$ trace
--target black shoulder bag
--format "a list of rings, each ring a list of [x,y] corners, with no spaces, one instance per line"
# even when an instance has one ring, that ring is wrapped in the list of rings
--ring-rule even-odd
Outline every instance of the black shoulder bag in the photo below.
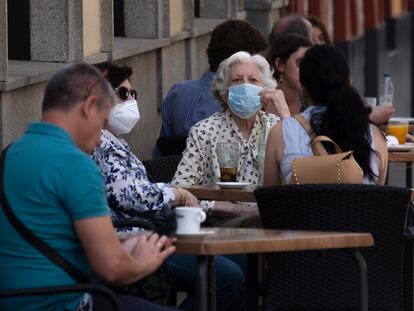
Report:
[[[28,244],[32,245],[36,249],[54,263],[61,268],[78,283],[89,283],[93,281],[62,256],[54,249],[44,242],[21,222],[14,213],[9,204],[4,189],[4,165],[6,157],[6,153],[10,145],[2,151],[0,162],[0,196],[2,208],[8,220],[14,228]]]

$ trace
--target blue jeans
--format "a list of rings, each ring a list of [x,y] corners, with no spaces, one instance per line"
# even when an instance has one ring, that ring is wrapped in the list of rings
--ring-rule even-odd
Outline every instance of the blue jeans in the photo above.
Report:
[[[231,260],[222,256],[216,256],[216,288],[217,310],[231,310],[236,311],[242,308],[242,301],[240,297],[244,284],[244,275],[242,267],[244,256],[233,256]],[[176,254],[174,254],[166,260],[167,273],[169,280],[174,288],[179,291],[183,291],[187,293],[187,297],[179,307],[181,310],[195,310],[195,286],[197,269],[196,256]]]

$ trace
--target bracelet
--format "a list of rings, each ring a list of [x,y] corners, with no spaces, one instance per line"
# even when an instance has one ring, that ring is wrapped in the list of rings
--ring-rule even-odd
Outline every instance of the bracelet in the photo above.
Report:
[[[186,204],[187,198],[187,195],[183,195],[182,189],[179,187],[175,187],[179,193],[180,195],[180,203],[178,204],[183,205],[183,203],[185,207]],[[184,204],[183,202],[183,196],[184,197]]]

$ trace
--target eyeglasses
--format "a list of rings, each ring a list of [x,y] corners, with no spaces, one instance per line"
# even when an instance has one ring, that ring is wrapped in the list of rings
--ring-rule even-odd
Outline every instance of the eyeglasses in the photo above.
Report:
[[[122,100],[127,100],[129,96],[136,100],[137,98],[137,94],[136,90],[132,89],[128,89],[127,87],[122,86],[115,89],[115,91],[116,95]]]

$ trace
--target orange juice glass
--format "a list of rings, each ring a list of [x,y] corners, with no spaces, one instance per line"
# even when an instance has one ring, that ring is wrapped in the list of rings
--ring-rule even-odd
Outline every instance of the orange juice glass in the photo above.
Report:
[[[404,120],[390,120],[388,126],[388,131],[390,135],[395,136],[398,140],[399,144],[404,144],[406,140],[406,136],[408,131],[408,127],[409,127],[408,121]]]

